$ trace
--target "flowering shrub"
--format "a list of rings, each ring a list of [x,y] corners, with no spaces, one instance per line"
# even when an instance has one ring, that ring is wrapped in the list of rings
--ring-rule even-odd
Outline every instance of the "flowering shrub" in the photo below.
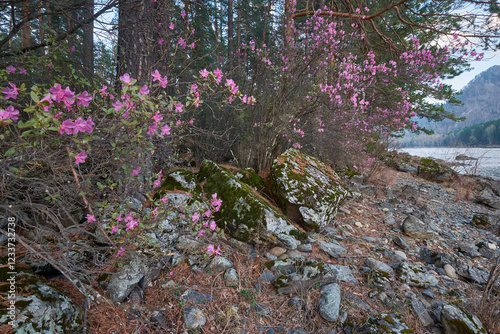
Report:
[[[135,79],[126,74],[120,77],[121,92],[114,92],[105,86],[79,91],[58,82],[50,87],[15,85],[13,66],[0,72],[0,85],[2,93],[0,100],[0,136],[3,181],[2,188],[9,205],[0,205],[0,209],[20,218],[19,228],[34,232],[36,236],[44,236],[45,240],[32,239],[32,246],[67,276],[74,279],[75,259],[60,255],[67,251],[67,244],[74,251],[90,254],[86,259],[90,275],[106,265],[107,259],[133,255],[135,250],[154,251],[154,246],[148,232],[173,211],[181,215],[184,208],[177,208],[160,200],[153,200],[152,194],[162,181],[162,172],[153,163],[153,159],[168,159],[170,156],[156,156],[156,150],[172,152],[176,142],[193,123],[196,111],[203,103],[205,97],[215,92],[225,97],[225,103],[244,100],[250,104],[255,100],[240,93],[236,84],[219,70],[211,71],[202,69],[184,95],[168,96],[161,90],[167,87],[168,79],[157,70],[152,73],[153,85],[138,85]],[[206,253],[220,255],[222,250],[213,243],[221,232],[215,225],[210,213],[219,210],[221,203],[214,193],[209,210],[193,215],[193,233],[207,244]],[[150,208],[142,210],[132,209],[128,199],[132,196],[151,200]],[[94,243],[107,245],[97,248]]]

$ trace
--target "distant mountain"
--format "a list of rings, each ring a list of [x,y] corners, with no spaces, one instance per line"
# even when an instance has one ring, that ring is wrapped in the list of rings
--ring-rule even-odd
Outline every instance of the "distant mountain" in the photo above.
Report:
[[[462,122],[455,122],[448,120],[436,123],[419,120],[418,123],[434,131],[439,134],[445,134],[454,131],[476,124],[494,120],[500,119],[500,65],[496,65],[483,72],[478,75],[463,88],[462,93],[456,97],[463,102],[463,106],[456,106],[445,104],[445,109],[454,113],[458,117],[466,117],[466,120]]]

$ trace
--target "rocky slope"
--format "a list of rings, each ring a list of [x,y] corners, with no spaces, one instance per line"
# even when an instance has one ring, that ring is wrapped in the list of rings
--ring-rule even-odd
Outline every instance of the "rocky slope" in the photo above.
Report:
[[[109,294],[115,305],[93,305],[88,311],[88,322],[93,333],[410,333],[487,333],[500,333],[500,303],[498,283],[488,284],[490,271],[498,260],[500,249],[498,194],[498,182],[467,179],[456,176],[445,167],[434,162],[392,156],[387,161],[392,167],[383,166],[372,172],[369,177],[340,175],[342,188],[336,175],[314,159],[300,158],[287,170],[285,179],[301,181],[295,184],[311,184],[304,198],[296,194],[291,201],[281,196],[282,213],[272,205],[268,184],[248,171],[229,170],[208,162],[197,177],[192,173],[176,171],[171,187],[188,187],[186,191],[195,192],[198,184],[216,189],[229,206],[221,209],[221,214],[227,211],[236,236],[244,242],[228,236],[222,248],[222,255],[207,257],[200,242],[189,234],[186,224],[175,226],[165,223],[162,234],[156,234],[167,251],[166,255],[154,261],[146,256],[137,258],[101,284],[103,294]],[[224,179],[242,194],[231,202],[229,194],[223,195]],[[326,209],[321,192],[337,195],[331,205],[342,204],[333,210]],[[248,228],[239,225],[250,219],[237,216],[246,210],[258,220]],[[319,190],[315,179],[333,183],[329,190]],[[218,224],[223,227],[225,218],[219,215]],[[173,192],[181,201],[182,190]],[[319,219],[318,225],[306,220],[315,218]],[[481,305],[481,296],[490,293]],[[74,300],[82,300],[81,296],[73,294]],[[288,188],[287,193],[298,194]],[[279,220],[282,228],[274,223]]]

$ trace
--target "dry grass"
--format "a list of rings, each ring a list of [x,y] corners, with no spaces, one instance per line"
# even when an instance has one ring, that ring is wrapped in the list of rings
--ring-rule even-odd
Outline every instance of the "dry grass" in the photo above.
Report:
[[[500,333],[500,259],[498,256],[492,265],[487,283],[480,299],[474,301],[472,306],[474,315],[475,313],[480,319],[483,325],[490,334],[495,334]]]

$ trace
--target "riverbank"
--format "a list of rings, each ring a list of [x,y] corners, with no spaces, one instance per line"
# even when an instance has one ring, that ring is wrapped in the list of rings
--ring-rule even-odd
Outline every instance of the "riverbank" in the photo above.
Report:
[[[388,156],[387,163],[375,169],[367,176],[341,176],[343,184],[350,189],[351,195],[341,206],[335,220],[317,232],[307,231],[307,241],[296,247],[267,247],[246,243],[229,238],[221,245],[222,255],[215,258],[203,256],[190,235],[180,236],[181,226],[171,231],[170,236],[177,234],[175,249],[159,262],[141,262],[148,266],[121,303],[93,305],[87,309],[86,318],[90,333],[290,333],[294,334],[375,333],[393,332],[398,333],[461,333],[445,327],[450,319],[464,326],[479,326],[468,323],[477,316],[490,333],[500,333],[499,297],[488,295],[481,304],[490,271],[494,267],[500,252],[499,207],[495,208],[495,189],[500,189],[500,185],[491,180],[474,177],[458,176],[430,161],[404,155]],[[48,279],[68,295],[84,310],[86,299],[66,279]],[[92,285],[103,295],[107,295],[113,282],[111,276]],[[119,271],[127,273],[121,280],[126,290],[128,281],[138,273],[126,266]],[[484,189],[491,189],[491,198],[485,198]]]

